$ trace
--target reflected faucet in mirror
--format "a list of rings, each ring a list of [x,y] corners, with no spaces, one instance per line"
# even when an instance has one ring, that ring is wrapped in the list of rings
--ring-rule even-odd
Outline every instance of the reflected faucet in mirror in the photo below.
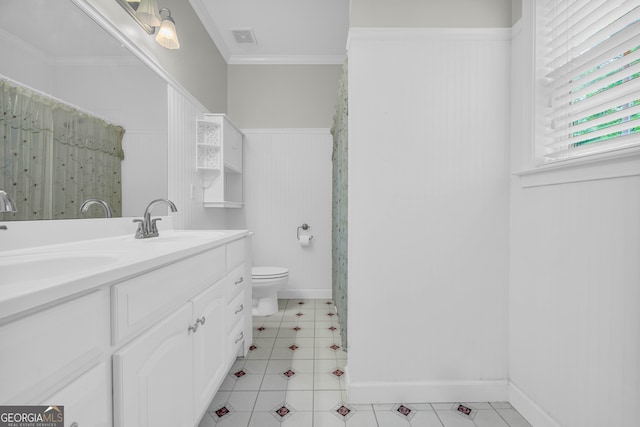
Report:
[[[156,222],[162,219],[161,218],[151,219],[151,212],[154,206],[158,204],[166,204],[171,210],[171,212],[177,212],[177,208],[173,202],[167,199],[156,199],[149,203],[145,211],[142,219],[134,219],[133,222],[138,224],[138,228],[135,235],[136,239],[150,238],[159,236]]]
[[[15,204],[14,203],[6,192],[2,190],[0,190],[0,213],[5,212],[16,212]],[[0,230],[7,230],[7,226],[2,225],[1,227],[0,225]]]
[[[93,198],[85,200],[81,206],[80,211],[82,213],[86,213],[91,205],[96,204],[103,207],[105,214],[105,218],[112,218],[112,209],[106,201],[99,199],[95,199]]]

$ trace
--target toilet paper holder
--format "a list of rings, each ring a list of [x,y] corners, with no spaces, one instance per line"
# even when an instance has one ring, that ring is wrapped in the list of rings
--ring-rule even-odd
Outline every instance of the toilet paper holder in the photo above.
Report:
[[[308,224],[304,223],[302,225],[297,227],[297,231],[296,236],[299,241],[300,239],[300,234],[301,230],[308,230],[311,228]],[[309,235],[309,240],[311,240],[313,239],[313,235]]]

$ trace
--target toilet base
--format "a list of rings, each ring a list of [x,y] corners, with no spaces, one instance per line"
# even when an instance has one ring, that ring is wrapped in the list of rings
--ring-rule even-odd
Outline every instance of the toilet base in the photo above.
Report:
[[[278,305],[277,292],[272,295],[261,298],[253,299],[252,316],[267,316],[272,315],[277,313],[279,309]]]

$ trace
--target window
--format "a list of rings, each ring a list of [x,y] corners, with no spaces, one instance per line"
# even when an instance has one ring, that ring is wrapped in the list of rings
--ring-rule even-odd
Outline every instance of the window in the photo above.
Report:
[[[536,4],[538,119],[535,157],[538,165],[640,146],[640,5],[637,0],[538,0]]]

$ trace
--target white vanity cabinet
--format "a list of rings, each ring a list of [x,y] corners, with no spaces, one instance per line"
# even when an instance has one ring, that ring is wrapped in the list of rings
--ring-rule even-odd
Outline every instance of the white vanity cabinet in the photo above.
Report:
[[[231,293],[244,296],[244,288],[247,284],[243,260],[245,239],[240,239],[196,256],[202,260],[197,269],[190,270],[181,280],[155,284],[163,293],[165,287],[193,290],[182,294],[183,304],[169,315],[155,321],[154,325],[137,336],[113,355],[114,411],[115,426],[120,427],[155,427],[194,426],[205,412],[234,360],[245,337],[244,322],[236,321],[243,329],[237,331],[236,341],[229,342],[229,297]],[[147,284],[144,274],[135,280],[118,284],[114,295],[133,295],[139,292],[128,287],[138,288],[140,283]],[[116,313],[128,314],[132,310],[119,309],[120,305],[131,305],[130,298],[116,298]],[[121,327],[128,323],[116,318],[113,322]],[[233,318],[245,319],[240,310]],[[239,266],[228,272],[229,266],[239,262]],[[225,276],[215,281],[221,270]],[[180,295],[173,295],[174,302],[181,299]],[[237,260],[233,260],[240,252],[243,256]],[[145,317],[141,314],[131,318],[136,319]],[[178,262],[172,269],[181,268]],[[153,307],[149,302],[146,307]]]
[[[243,206],[243,184],[242,180],[243,164],[243,134],[229,119],[225,114],[205,114],[197,123],[198,128],[196,145],[197,149],[196,167],[198,171],[204,192],[203,197],[204,207],[239,208]]]

